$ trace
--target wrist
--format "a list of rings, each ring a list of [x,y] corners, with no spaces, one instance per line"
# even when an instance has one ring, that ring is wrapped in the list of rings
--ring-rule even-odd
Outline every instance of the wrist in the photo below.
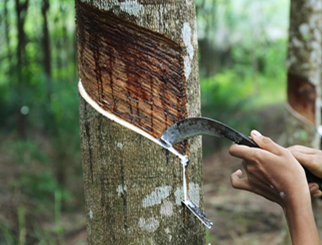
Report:
[[[284,210],[287,222],[292,240],[292,245],[300,245],[304,244],[313,245],[320,245],[320,241],[315,222],[311,202],[310,196],[304,195],[300,195],[299,198],[294,199],[290,201],[284,206]]]
[[[289,185],[285,185],[279,188],[281,191],[280,190],[280,195],[282,199],[282,205],[284,210],[288,210],[296,212],[298,210],[300,210],[306,207],[311,207],[311,197],[310,192],[308,184],[307,186],[306,178],[304,178],[304,172],[303,174],[303,178],[297,179],[298,180],[293,179],[293,180]],[[284,189],[285,193],[285,197],[283,198],[281,194]]]
[[[290,221],[293,220],[294,220],[299,217],[306,216],[311,216],[309,215],[313,214],[312,207],[310,199],[304,198],[306,199],[295,202],[289,203],[288,204],[284,206],[284,213],[286,217],[286,219]]]
[[[286,197],[284,200],[283,207],[286,215],[294,213],[296,213],[304,211],[308,209],[310,210],[312,209],[310,192],[309,192],[308,188],[307,188],[297,194],[295,194],[287,196]]]

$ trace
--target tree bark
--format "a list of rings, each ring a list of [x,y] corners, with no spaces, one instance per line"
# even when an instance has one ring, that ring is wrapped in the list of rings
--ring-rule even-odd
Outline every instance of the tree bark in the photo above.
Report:
[[[182,167],[178,158],[156,144],[136,133],[100,115],[80,97],[80,118],[82,155],[87,222],[88,244],[205,244],[205,230],[203,226],[181,203],[183,199],[182,180]],[[176,1],[143,0],[133,1],[97,0],[89,0],[84,2],[101,10],[112,12],[119,17],[138,25],[166,36],[183,47],[184,67],[186,81],[187,115],[191,117],[200,115],[200,96],[198,72],[197,41],[194,0]],[[190,163],[188,169],[188,174],[189,197],[203,210],[201,141],[198,137],[188,141]],[[79,74],[82,80],[81,66],[79,65]],[[78,59],[80,65],[82,57],[79,53]],[[76,5],[83,3],[76,0]],[[78,25],[78,32],[83,27]]]
[[[291,7],[290,24],[288,50],[288,103],[287,134],[287,145],[301,144],[316,148],[320,148],[321,138],[316,129],[321,125],[321,97],[322,63],[322,0],[314,1],[314,2],[307,0],[291,0]]]

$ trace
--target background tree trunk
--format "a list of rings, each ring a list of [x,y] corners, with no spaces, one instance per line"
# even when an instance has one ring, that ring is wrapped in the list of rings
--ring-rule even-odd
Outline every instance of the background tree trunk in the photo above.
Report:
[[[315,148],[319,148],[321,143],[321,136],[317,134],[316,128],[321,125],[321,97],[322,63],[322,1],[296,0],[291,0],[291,7],[288,56],[288,108],[289,113],[287,123],[287,145],[300,144],[310,146]]]
[[[26,50],[25,48],[27,43],[26,36],[24,29],[25,20],[27,13],[28,8],[29,0],[26,0],[22,3],[18,0],[15,1],[16,4],[17,24],[18,33],[17,56],[17,96],[18,94],[17,102],[18,106],[17,111],[17,118],[18,130],[20,138],[26,139],[26,116],[21,113],[19,109],[23,106],[24,98],[24,87],[27,79],[23,75],[23,67],[27,64],[26,59],[27,59],[26,54]]]
[[[100,115],[80,97],[80,113],[81,141],[87,223],[88,244],[205,244],[205,230],[202,224],[188,211],[180,204],[183,199],[182,186],[182,168],[179,159],[164,149],[132,131]],[[200,94],[199,90],[197,38],[195,16],[195,6],[193,0],[183,1],[174,1],[142,0],[136,1],[94,0],[86,2],[100,9],[111,11],[115,14],[131,22],[165,35],[174,41],[182,44],[184,51],[184,59],[186,82],[188,116],[200,116]],[[189,141],[189,150],[190,164],[188,168],[188,184],[190,199],[203,209],[201,142],[200,138],[195,138]]]
[[[7,55],[9,64],[11,64],[11,61],[12,57],[10,43],[9,29],[9,25],[8,8],[7,6],[8,0],[6,0],[2,3],[4,3],[4,16],[5,34],[5,38],[7,49]],[[10,75],[11,73],[11,67],[10,69]]]
[[[51,99],[53,87],[52,83],[51,64],[50,40],[48,27],[47,14],[50,6],[49,4],[49,0],[43,0],[42,7],[43,27],[43,35],[42,39],[43,53],[43,60],[44,70],[47,82],[46,84],[47,86],[47,97],[46,95],[47,101],[47,106],[50,111],[51,105]]]

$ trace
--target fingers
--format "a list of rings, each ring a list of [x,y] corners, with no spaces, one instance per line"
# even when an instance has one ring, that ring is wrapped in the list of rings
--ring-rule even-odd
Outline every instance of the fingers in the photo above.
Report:
[[[236,189],[245,190],[256,194],[262,196],[267,199],[271,201],[275,202],[281,205],[279,196],[277,195],[275,190],[274,190],[270,187],[268,185],[264,187],[260,188],[253,188],[250,183],[248,179],[249,178],[241,178],[242,176],[242,171],[240,170],[238,170],[232,174],[231,177],[231,182],[232,186]]]
[[[254,164],[253,163],[257,164],[259,163],[262,165],[268,163],[277,161],[275,160],[276,156],[273,154],[265,150],[258,148],[251,147],[240,145],[234,144],[229,148],[229,153],[233,156],[240,158],[247,161],[249,163],[246,165],[250,166]]]
[[[301,165],[305,167],[312,173],[316,176],[320,178],[322,178],[322,161],[320,158],[320,156],[307,154],[295,151],[291,153],[300,163]]]
[[[234,143],[230,148],[229,151],[229,153],[233,156],[244,159],[249,159],[248,155],[252,154],[253,149],[247,146],[242,145],[238,145]]]
[[[240,145],[233,143],[229,150],[229,153],[233,156],[243,159],[251,160],[255,160],[256,159],[258,155],[263,154],[261,153],[266,154],[270,152],[266,152],[259,148],[250,147],[242,145]]]
[[[317,183],[309,183],[309,188],[311,197],[314,198],[318,198],[322,196],[322,193],[320,189],[319,191],[319,187]]]
[[[309,169],[315,168],[313,160],[311,156],[305,153],[300,152],[296,151],[291,151],[292,155],[305,167]]]
[[[279,145],[269,138],[261,135],[257,130],[252,130],[251,132],[251,136],[253,140],[257,143],[259,147],[268,151],[272,153],[280,156],[284,148]]]
[[[314,199],[318,198],[322,196],[322,194],[321,190],[316,191],[313,195],[312,193],[311,197]]]
[[[236,157],[251,160],[255,160],[259,157],[261,156],[264,158],[268,158],[271,153],[274,155],[282,155],[283,152],[287,152],[284,148],[277,144],[269,138],[261,135],[258,131],[254,130],[251,133],[251,135],[252,139],[258,144],[260,148],[249,147],[247,146],[234,144],[230,147],[229,152],[232,155]],[[263,151],[263,149],[265,150],[267,151]]]
[[[288,149],[292,154],[300,163],[302,165],[305,167],[316,176],[320,178],[322,178],[322,155],[320,151],[318,150],[302,146],[293,146],[288,148]]]
[[[308,154],[309,155],[313,154],[317,154],[318,150],[308,147],[299,145],[296,145],[286,148],[293,153],[291,154],[299,152],[300,153]]]
[[[241,178],[242,176],[242,172],[240,169],[231,174],[231,183],[234,188],[237,189],[245,190],[250,191],[252,189],[247,178]]]

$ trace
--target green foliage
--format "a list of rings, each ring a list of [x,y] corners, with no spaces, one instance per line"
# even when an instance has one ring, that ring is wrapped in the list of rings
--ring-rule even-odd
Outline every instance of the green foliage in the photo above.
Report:
[[[8,141],[6,147],[6,152],[11,155],[11,154],[15,157],[15,162],[21,166],[30,167],[30,164],[49,164],[49,159],[47,155],[43,152],[40,150],[40,146],[39,143],[33,140],[24,141],[18,140],[14,140],[16,141]]]
[[[16,190],[19,190],[23,195],[27,196],[36,203],[48,204],[53,201],[55,192],[60,191],[64,200],[70,200],[70,195],[67,190],[59,185],[49,168],[46,166],[50,166],[51,162],[48,155],[44,152],[45,148],[41,146],[37,140],[29,140],[25,141],[21,140],[15,140],[13,141],[7,141],[7,145],[2,149],[9,155],[14,156],[14,162],[19,166],[20,172],[19,177],[15,179],[11,183],[11,187]]]
[[[216,118],[220,117],[228,119],[231,114],[244,107],[251,101],[253,92],[253,87],[252,80],[248,79],[242,79],[240,75],[236,72],[232,70],[227,70],[216,75],[216,76],[208,78],[201,79],[201,89],[202,101],[203,115],[205,115]]]
[[[78,153],[80,148],[79,129],[78,93],[76,82],[72,81],[54,80],[54,92],[52,96],[51,107],[52,111],[54,115],[54,120],[50,126],[50,127],[55,128],[56,133],[54,136],[57,143],[57,150],[66,152],[73,156]]]
[[[19,188],[19,190],[30,198],[36,200],[36,201],[46,205],[52,202],[54,195],[56,191],[60,191],[60,187],[56,181],[53,175],[48,171],[44,171],[40,172],[35,172],[22,174],[18,180],[14,182],[15,188]],[[62,194],[64,199],[70,199],[70,194],[65,190]]]
[[[234,62],[231,67],[223,66],[217,74],[211,77],[200,77],[202,104],[202,115],[219,120],[240,131],[246,134],[251,130],[258,127],[262,119],[256,114],[250,115],[251,111],[267,105],[284,101],[286,96],[286,76],[287,72],[285,63],[286,55],[287,40],[283,39],[270,44],[268,47],[259,49],[252,51],[251,47],[243,46],[232,47],[231,56]],[[230,143],[230,142],[217,140],[211,144],[204,144],[204,154],[211,153],[213,149]]]
[[[6,144],[0,144],[0,155],[6,154],[5,161],[10,161],[11,171],[14,171],[15,178],[8,178],[8,187],[15,195],[16,199],[33,207],[31,219],[26,219],[29,209],[21,205],[15,209],[17,219],[16,223],[20,227],[13,227],[7,223],[0,226],[0,244],[17,244],[26,237],[39,242],[39,244],[57,244],[57,237],[63,234],[64,229],[60,222],[60,213],[68,207],[74,209],[79,206],[71,206],[81,198],[76,197],[71,187],[59,182],[60,180],[57,175],[57,165],[62,162],[67,164],[59,164],[63,167],[67,166],[64,171],[73,182],[78,183],[82,178],[79,157],[80,144],[79,139],[79,118],[78,114],[77,69],[75,43],[75,12],[73,0],[62,1],[58,0],[49,0],[50,7],[48,13],[48,28],[50,37],[51,77],[45,73],[44,64],[43,31],[42,0],[29,1],[24,28],[26,36],[25,50],[22,55],[22,66],[19,70],[17,54],[18,36],[16,7],[14,0],[6,0],[0,2],[0,13],[1,17],[0,26],[0,109],[0,134],[2,139],[6,140]],[[50,212],[55,223],[55,230],[49,232],[41,228],[41,223],[44,216],[50,216]],[[22,118],[24,120],[25,138],[21,138],[18,128]],[[29,230],[32,222],[34,227],[33,231]],[[3,14],[7,8],[7,17]],[[19,231],[16,235],[12,230]]]
[[[19,230],[19,244],[25,244],[26,242],[26,234],[25,217],[25,208],[23,206],[19,206],[18,211]]]
[[[224,120],[231,120],[236,113],[285,100],[286,92],[286,78],[287,32],[288,19],[286,14],[288,11],[289,5],[276,0],[266,3],[257,3],[245,0],[239,1],[224,1],[202,0],[197,2],[197,6],[199,13],[198,18],[203,19],[207,18],[206,12],[211,11],[215,17],[213,24],[210,22],[198,21],[201,30],[209,30],[207,33],[212,35],[205,36],[200,33],[199,38],[209,40],[210,46],[209,52],[216,56],[215,62],[213,68],[215,72],[213,76],[206,77],[202,67],[200,67],[201,75],[202,109],[204,115]],[[228,57],[229,55],[229,63],[221,62]]]
[[[17,238],[13,233],[9,227],[3,224],[0,224],[0,229],[2,237],[1,241],[0,239],[1,244],[9,245],[14,244],[18,244]]]
[[[199,52],[200,66],[200,77],[202,104],[202,115],[219,120],[246,134],[253,128],[258,128],[261,118],[250,112],[263,106],[284,101],[286,96],[286,74],[287,36],[289,3],[276,0],[268,2],[260,2],[245,0],[238,1],[196,0],[197,10],[198,35],[200,42]],[[210,143],[208,138],[204,137],[206,141],[203,148],[205,154],[222,145],[231,142],[217,140]]]

